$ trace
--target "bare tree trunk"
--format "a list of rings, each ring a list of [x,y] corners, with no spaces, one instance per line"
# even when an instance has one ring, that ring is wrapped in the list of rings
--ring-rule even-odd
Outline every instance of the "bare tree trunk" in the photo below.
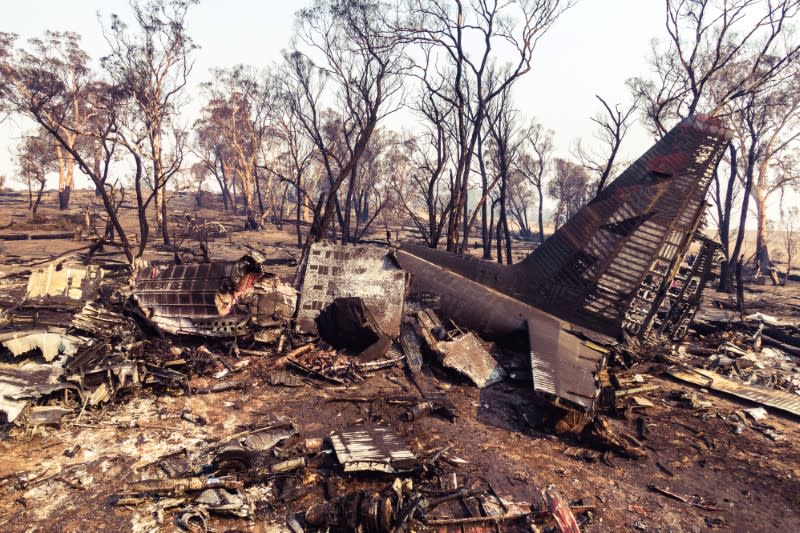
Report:
[[[71,191],[71,187],[74,181],[74,176],[75,160],[70,154],[65,152],[60,145],[56,147],[56,156],[58,164],[59,182],[58,193],[60,210],[67,210],[69,207],[69,203]],[[67,142],[74,143],[74,133],[65,135]]]
[[[503,262],[503,249],[502,226],[502,219],[498,218],[496,229],[496,236],[497,258],[497,262],[502,265]]]
[[[168,214],[165,190],[165,186],[162,186],[159,190],[157,195],[161,197],[160,214],[162,223],[161,226],[162,238],[165,246],[170,245],[171,240],[170,240],[168,224]]]
[[[787,248],[787,259],[786,270],[782,281],[781,286],[785,286],[789,278],[792,266],[793,256],[793,246],[790,244]]]
[[[149,238],[149,224],[147,218],[147,206],[145,205],[144,194],[142,188],[142,177],[144,169],[140,156],[134,154],[133,158],[136,166],[134,182],[137,202],[139,227],[140,232],[139,247],[136,257],[142,257]]]
[[[43,193],[45,186],[45,180],[40,181],[40,186],[36,196],[36,199],[31,208],[31,217],[35,217],[38,208],[40,204]]]
[[[500,211],[498,221],[498,232],[502,226],[503,233],[503,237],[505,241],[506,264],[512,264],[510,232],[508,226],[508,219],[506,205],[507,180],[505,175],[501,178],[500,191],[500,199],[499,203]],[[498,262],[502,263],[502,259],[501,254],[498,254]],[[498,247],[500,244],[500,240],[498,237]],[[502,172],[506,172],[505,168]]]
[[[303,205],[302,200],[302,195],[299,185],[296,192],[296,228],[297,244],[298,248],[302,247],[303,243],[301,226]],[[298,178],[298,184],[299,182],[299,176]]]
[[[435,201],[435,180],[430,180],[426,197],[426,203],[428,214],[429,238],[428,246],[435,249],[437,248],[440,237],[439,224],[442,221],[437,221],[437,207]]]
[[[341,241],[343,245],[353,241],[350,233],[353,198],[356,185],[356,165],[354,165],[351,171],[344,204],[344,211],[341,230]]]
[[[736,241],[727,266],[728,271],[733,271],[736,267],[736,262],[741,253],[743,242],[745,235],[745,226],[748,213],[749,203],[753,182],[755,162],[756,162],[755,143],[751,141],[748,151],[745,170],[743,197],[740,215],[739,226]]]
[[[227,212],[232,203],[231,200],[230,188],[226,173],[226,170],[224,161],[220,161],[220,165],[219,166],[221,175],[219,176],[215,173],[214,174],[220,186],[223,201],[224,211]]]
[[[481,207],[481,230],[483,253],[483,259],[491,260],[491,235],[489,225],[489,209],[488,202],[484,201]],[[478,152],[477,157],[481,178],[482,192],[483,196],[488,194],[488,177],[485,165],[483,150],[483,135],[478,139]]]
[[[488,229],[488,245],[491,249],[495,227],[495,210],[498,200],[496,199],[492,201],[490,209],[490,217]]]
[[[740,314],[740,315],[744,315],[745,310],[744,303],[744,287],[742,270],[743,268],[744,256],[740,256],[737,262],[735,267],[737,298],[737,308]]]
[[[771,261],[769,252],[767,226],[767,208],[765,195],[758,193],[755,196],[755,200],[757,212],[757,232],[756,253],[757,273],[768,275],[772,284],[779,285],[779,280]]]
[[[156,213],[156,220],[161,233],[164,245],[168,246],[170,243],[167,221],[167,212],[165,188],[164,177],[164,170],[162,162],[161,132],[156,129],[155,131],[151,130],[150,138],[153,163],[153,184],[155,188],[154,206]]]
[[[544,243],[545,237],[544,238],[543,219],[543,193],[541,183],[537,186],[538,200],[538,224],[539,238],[540,244]]]
[[[718,291],[728,293],[733,290],[733,273],[730,267],[732,258],[730,247],[730,223],[732,214],[733,196],[733,191],[738,170],[737,151],[733,143],[729,143],[730,165],[730,171],[726,189],[723,208],[719,214],[720,224],[719,223],[720,239],[726,259],[720,266],[720,280]]]
[[[222,177],[218,176],[214,174],[220,188],[222,198],[223,206],[223,212],[227,212],[228,210],[229,196],[227,188],[227,185],[224,180],[224,176]]]
[[[231,194],[232,206],[232,213],[236,214],[238,211],[238,198],[236,189],[236,185],[235,172],[232,178],[231,188],[232,196]]]
[[[463,211],[462,215],[463,219],[462,224],[462,231],[463,237],[462,242],[460,248],[462,254],[465,253],[469,244],[469,232],[470,228],[469,221],[468,194],[468,187],[465,187],[464,190]]]
[[[253,176],[256,186],[256,192],[258,199],[260,215],[263,217],[264,213],[264,208],[258,173],[254,165]]]

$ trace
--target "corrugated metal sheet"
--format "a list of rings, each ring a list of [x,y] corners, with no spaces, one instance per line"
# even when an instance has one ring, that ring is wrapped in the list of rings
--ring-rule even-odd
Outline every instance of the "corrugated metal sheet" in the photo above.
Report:
[[[708,370],[697,369],[672,368],[667,373],[679,380],[744,399],[769,407],[800,416],[800,395],[790,393],[778,390],[770,389],[739,383]]]
[[[350,428],[330,434],[330,438],[339,461],[344,467],[344,471],[378,471],[390,473],[411,468],[416,463],[416,457],[390,428],[376,425],[364,425]]]
[[[605,364],[605,353],[599,346],[583,340],[571,331],[570,324],[551,317],[547,320],[538,319],[529,321],[529,337],[533,383],[535,392],[544,393],[566,401],[587,411],[593,409],[600,390],[597,375]]]
[[[134,292],[135,299],[147,318],[163,330],[177,334],[202,333],[223,336],[230,336],[246,333],[245,324],[249,315],[236,310],[225,317],[220,316],[215,303],[215,295],[225,283],[234,284],[231,278],[236,262],[216,262],[208,264],[176,265],[145,268],[136,273]]]

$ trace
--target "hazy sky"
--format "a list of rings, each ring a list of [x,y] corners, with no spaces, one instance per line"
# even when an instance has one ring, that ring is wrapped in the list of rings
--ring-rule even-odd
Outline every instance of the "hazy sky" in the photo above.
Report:
[[[628,97],[624,82],[629,77],[646,74],[646,59],[651,38],[663,36],[664,0],[580,0],[577,5],[565,14],[541,40],[533,58],[533,70],[521,79],[515,90],[516,103],[526,117],[534,116],[548,128],[554,130],[559,154],[567,156],[574,140],[581,137],[590,142],[595,126],[588,118],[600,110],[595,94],[603,96],[609,103],[624,102]],[[262,67],[278,61],[291,36],[295,11],[308,3],[303,1],[249,0],[203,0],[189,12],[188,32],[201,48],[195,53],[195,64],[189,96],[194,103],[186,109],[189,113],[201,105],[202,96],[195,86],[207,78],[211,67],[247,64]],[[46,30],[68,30],[82,34],[84,48],[94,60],[108,51],[100,29],[99,15],[106,22],[110,13],[117,13],[125,20],[131,20],[128,3],[124,0],[71,0],[33,0],[25,2],[5,2],[0,20],[0,31],[17,33],[21,40],[40,35]],[[14,171],[13,148],[30,125],[12,118],[0,125],[0,173],[10,177]],[[629,159],[638,156],[652,142],[640,131],[635,131],[623,147],[623,155]],[[77,187],[87,182],[76,175]],[[195,117],[190,115],[183,121],[190,125]]]

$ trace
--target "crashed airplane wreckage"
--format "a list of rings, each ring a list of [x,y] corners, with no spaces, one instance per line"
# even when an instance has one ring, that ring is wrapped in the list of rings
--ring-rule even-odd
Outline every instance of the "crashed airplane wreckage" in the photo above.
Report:
[[[701,292],[709,278],[717,244],[698,233],[712,176],[731,135],[719,119],[699,115],[683,120],[520,264],[506,266],[414,245],[403,245],[394,253],[399,269],[382,249],[366,247],[344,247],[321,243],[312,247],[305,271],[297,318],[308,329],[314,330],[314,321],[338,297],[360,297],[382,333],[396,339],[400,331],[406,280],[403,270],[412,274],[413,291],[437,294],[441,314],[490,338],[527,331],[535,391],[552,397],[565,406],[591,412],[600,393],[597,374],[604,365],[609,346],[626,339],[644,343],[682,339],[699,305]],[[237,262],[142,269],[135,277],[134,296],[148,318],[168,332],[230,336],[243,333],[248,323],[267,328],[289,319],[296,305],[292,289],[271,276],[252,259]],[[683,263],[693,243],[696,247],[691,264]]]
[[[604,364],[608,341],[630,338],[643,342],[683,338],[699,304],[701,292],[711,275],[712,260],[718,245],[698,234],[710,180],[732,135],[717,118],[699,115],[683,120],[522,262],[510,267],[413,245],[405,245],[395,254],[401,266],[413,274],[414,289],[438,294],[442,314],[491,338],[526,330],[529,338],[534,389],[580,409],[592,410],[599,394],[596,375]],[[699,248],[690,266],[681,264],[694,241],[699,241]]]
[[[254,251],[239,260],[187,265],[137,264],[130,279],[125,315],[105,308],[97,298],[105,281],[102,271],[52,268],[32,276],[27,298],[32,304],[54,298],[84,307],[73,315],[70,332],[88,332],[100,339],[112,336],[120,340],[82,344],[82,339],[38,336],[27,340],[17,333],[0,339],[16,356],[38,343],[61,358],[54,360],[54,369],[72,376],[83,390],[97,385],[85,379],[113,368],[118,375],[108,387],[112,392],[136,382],[184,383],[185,375],[155,365],[137,366],[123,357],[127,346],[136,346],[132,313],[167,334],[222,338],[250,336],[257,342],[282,344],[292,323],[295,332],[318,334],[336,349],[345,348],[376,367],[404,358],[425,401],[409,410],[411,420],[424,411],[449,411],[450,404],[422,376],[421,339],[444,366],[457,370],[482,388],[503,379],[504,371],[472,333],[448,334],[436,314],[492,339],[519,332],[528,336],[534,390],[562,407],[593,415],[600,396],[600,373],[613,349],[683,338],[696,310],[704,287],[710,276],[716,243],[698,235],[706,192],[731,133],[716,119],[697,115],[680,123],[527,258],[516,265],[506,266],[408,244],[395,250],[371,246],[339,246],[321,242],[313,245],[302,268],[303,282],[300,293],[270,272],[271,262]],[[8,369],[26,400],[48,392],[60,378],[51,372],[43,379],[18,374],[16,367]],[[428,303],[412,314],[406,299],[410,281],[412,292],[436,295],[434,306]],[[93,405],[110,397],[110,391],[95,388],[79,392]],[[102,346],[118,346],[115,357],[100,356]],[[9,407],[15,419],[25,404]],[[691,249],[691,265],[683,261]],[[306,374],[314,371],[297,363]],[[404,354],[392,342],[398,340]]]

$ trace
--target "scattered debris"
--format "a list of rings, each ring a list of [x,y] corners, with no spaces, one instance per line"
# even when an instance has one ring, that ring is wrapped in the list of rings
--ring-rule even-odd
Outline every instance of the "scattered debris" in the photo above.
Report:
[[[742,384],[708,370],[693,368],[671,368],[668,373],[673,377],[682,381],[764,405],[789,413],[800,416],[800,396],[782,391],[766,389],[750,385]]]
[[[676,379],[799,415],[794,350],[800,350],[800,330],[794,322],[759,313],[718,323],[705,317],[695,324],[705,333],[689,332],[712,268],[717,244],[697,234],[704,196],[729,134],[715,118],[688,118],[525,260],[508,267],[411,245],[394,250],[368,245],[314,244],[302,269],[303,288],[300,294],[274,274],[275,263],[255,251],[237,260],[196,264],[136,263],[136,269],[54,265],[30,275],[24,298],[10,299],[2,321],[0,364],[0,407],[5,431],[39,433],[99,427],[110,440],[124,431],[136,458],[125,464],[121,454],[100,457],[101,444],[84,440],[54,449],[54,457],[92,462],[93,473],[107,468],[124,477],[112,502],[154,519],[136,530],[165,528],[165,513],[172,513],[177,527],[211,532],[220,520],[263,520],[268,531],[468,529],[580,531],[596,510],[592,501],[563,499],[552,485],[541,491],[528,472],[516,472],[500,483],[528,493],[525,504],[498,495],[484,463],[469,456],[476,424],[497,425],[512,439],[565,440],[568,457],[615,468],[611,454],[636,459],[654,455],[656,472],[678,479],[685,465],[705,458],[664,458],[664,409],[718,428],[715,436],[685,423],[701,454],[714,449],[720,437],[734,441],[748,438],[784,440],[785,427],[772,420],[764,407],[724,409],[708,393],[665,385],[655,377],[665,370]],[[10,492],[58,481],[71,490],[87,490],[93,479],[65,469],[0,477]],[[684,495],[651,483],[649,491],[705,511],[719,511],[716,500]],[[119,415],[126,401],[156,396],[148,416]],[[482,391],[460,386],[444,368],[463,374]],[[185,233],[206,235],[217,226],[192,223]],[[300,425],[284,421],[287,405],[307,422]],[[637,511],[634,527],[647,530],[651,517]],[[581,473],[555,470],[576,485]],[[29,508],[21,491],[12,504]],[[453,424],[428,417],[444,414]],[[409,278],[415,292],[406,300]],[[44,437],[36,446],[54,446]]]
[[[429,349],[438,356],[445,367],[451,368],[466,376],[481,389],[499,382],[505,378],[505,372],[497,363],[488,351],[483,347],[474,333],[470,332],[464,333],[460,332],[454,336],[446,332],[439,319],[431,309],[425,309],[416,314],[419,325],[418,331],[425,340]]]
[[[551,485],[542,491],[542,495],[549,511],[553,514],[559,531],[562,533],[580,533],[580,529],[574,516],[568,506],[558,494],[553,485]]]
[[[61,381],[64,371],[62,359],[49,364],[40,364],[28,361],[16,365],[0,364],[0,413],[4,413],[6,422],[15,422],[26,407],[34,400],[61,390],[73,388],[70,384]]]

